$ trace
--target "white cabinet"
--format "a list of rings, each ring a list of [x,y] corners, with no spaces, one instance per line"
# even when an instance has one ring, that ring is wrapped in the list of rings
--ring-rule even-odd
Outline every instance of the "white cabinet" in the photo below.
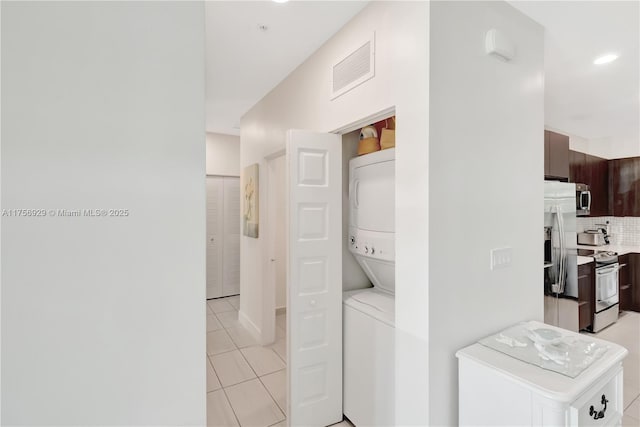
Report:
[[[206,212],[207,244],[206,254],[207,262],[207,290],[206,295],[207,299],[239,294],[240,238],[240,189],[239,178],[231,177],[208,176],[206,186]]]
[[[544,369],[477,343],[458,351],[456,355],[459,360],[459,426],[477,425],[508,426],[518,425],[567,426],[605,426],[620,425],[623,412],[623,376],[622,361],[628,352],[624,347],[587,336],[582,337],[608,346],[607,351],[581,373],[574,378]],[[556,329],[566,335],[577,334],[537,322],[529,322],[543,328]]]

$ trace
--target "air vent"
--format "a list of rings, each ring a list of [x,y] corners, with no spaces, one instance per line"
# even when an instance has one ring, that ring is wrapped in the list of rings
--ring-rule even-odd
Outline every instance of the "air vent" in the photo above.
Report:
[[[374,33],[372,33],[370,38],[363,43],[355,50],[351,52],[332,66],[331,95],[332,100],[347,92],[364,82],[374,77],[375,73],[374,63],[375,41]]]

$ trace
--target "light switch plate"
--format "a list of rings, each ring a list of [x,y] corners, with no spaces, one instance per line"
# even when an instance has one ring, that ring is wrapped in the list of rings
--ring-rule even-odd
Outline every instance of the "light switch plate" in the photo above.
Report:
[[[512,247],[504,247],[502,248],[495,248],[490,251],[490,257],[491,261],[490,266],[491,270],[507,267],[511,265],[512,261]]]

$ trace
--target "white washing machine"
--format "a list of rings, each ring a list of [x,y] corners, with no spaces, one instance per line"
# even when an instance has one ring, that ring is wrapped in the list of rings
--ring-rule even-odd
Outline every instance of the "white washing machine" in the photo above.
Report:
[[[395,340],[394,315],[395,297],[388,293],[374,288],[363,290],[350,291],[343,294],[343,378],[343,412],[357,427],[373,426],[395,426],[394,395],[395,380],[394,369]]]
[[[343,294],[343,401],[344,414],[357,426],[395,426],[395,371],[395,296],[395,149],[388,149],[351,159],[349,171],[349,199],[350,203],[349,226],[349,249],[373,284],[372,288],[349,291]]]

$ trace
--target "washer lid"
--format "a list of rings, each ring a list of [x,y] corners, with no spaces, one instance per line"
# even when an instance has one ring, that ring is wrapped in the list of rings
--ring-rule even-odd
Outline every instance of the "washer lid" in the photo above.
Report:
[[[395,326],[395,299],[394,295],[388,293],[374,288],[366,288],[368,289],[345,292],[343,296],[344,304],[354,308],[368,315],[384,322],[391,326]]]

